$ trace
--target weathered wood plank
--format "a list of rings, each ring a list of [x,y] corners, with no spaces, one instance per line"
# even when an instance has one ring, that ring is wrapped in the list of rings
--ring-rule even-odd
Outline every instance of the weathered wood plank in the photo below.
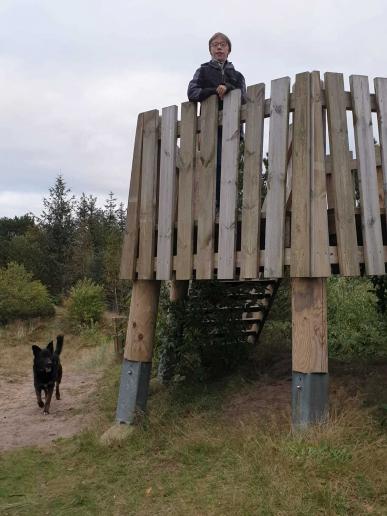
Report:
[[[311,94],[311,81],[309,72],[296,74],[295,91],[295,108],[293,126],[293,153],[291,231],[291,266],[290,273],[291,277],[310,277],[310,230],[311,186],[310,182],[311,174],[311,122],[310,118]]]
[[[237,191],[240,132],[240,119],[241,91],[237,88],[225,96],[223,103],[223,119],[222,142],[220,206],[219,223],[218,268],[217,275],[218,279],[233,279],[235,272],[235,264],[237,208]]]
[[[246,121],[244,153],[243,189],[242,212],[241,253],[241,278],[248,279],[253,278],[257,278],[259,269],[259,249],[260,233],[261,199],[262,163],[264,124],[265,86],[266,85],[262,84],[247,87],[246,104]]]
[[[312,72],[311,77],[311,129],[312,141],[311,174],[311,277],[329,277],[331,273],[329,258],[329,240],[327,206],[327,189],[325,165],[325,114],[323,110],[321,99],[321,82],[319,72]]]
[[[194,195],[194,177],[196,145],[196,129],[197,125],[196,108],[196,104],[191,102],[186,102],[181,105],[181,126],[180,149],[180,156],[178,206],[177,241],[176,280],[186,280],[192,278],[193,262],[193,236],[194,224],[193,217]]]
[[[144,113],[144,130],[142,156],[141,198],[140,213],[140,235],[139,240],[138,275],[139,279],[154,279],[154,261],[156,206],[157,171],[158,149],[158,136],[159,114],[158,110],[153,110],[148,112]]]
[[[292,367],[293,371],[304,373],[328,373],[327,321],[326,278],[292,278]]]
[[[358,166],[358,174],[360,194],[360,203],[366,271],[370,275],[383,275],[385,271],[383,252],[383,246],[378,195],[377,175],[374,143],[373,139],[372,122],[368,76],[352,75],[350,79],[350,85],[352,96],[352,104],[355,135],[356,151]]]
[[[202,128],[199,158],[201,163],[201,168],[200,175],[198,179],[199,186],[198,199],[198,237],[197,248],[198,252],[196,274],[196,279],[212,279],[214,272],[214,234],[215,200],[216,162],[217,146],[218,108],[218,100],[215,94],[203,102],[201,108],[201,112]]]
[[[120,271],[120,278],[134,280],[136,272],[136,262],[138,247],[139,217],[141,182],[142,148],[143,140],[143,113],[138,115],[133,154],[129,193],[127,211],[126,229],[124,234],[121,258]]]
[[[336,229],[339,256],[340,274],[344,276],[359,276],[359,265],[356,258],[357,243],[354,210],[354,192],[350,168],[345,98],[343,74],[329,72],[325,74],[325,82],[330,146],[333,172],[332,172]]]
[[[176,179],[176,158],[177,106],[173,105],[162,109],[161,130],[160,166],[159,193],[158,228],[157,255],[156,279],[161,280],[167,280],[171,279],[172,268],[173,236],[174,221],[173,219],[175,199]]]
[[[383,175],[384,204],[386,213],[385,217],[387,220],[387,78],[375,78],[374,81],[375,93],[377,109],[379,136],[381,163]]]
[[[264,277],[283,277],[284,255],[285,198],[288,125],[289,121],[289,101],[290,81],[289,77],[271,81],[271,97],[269,143],[269,172],[267,198],[266,221],[265,250]]]

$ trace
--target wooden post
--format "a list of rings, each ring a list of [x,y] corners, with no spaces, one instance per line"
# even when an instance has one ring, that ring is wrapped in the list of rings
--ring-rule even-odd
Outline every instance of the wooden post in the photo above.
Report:
[[[121,372],[120,388],[117,407],[116,420],[120,423],[133,423],[137,412],[145,412],[147,400],[151,369],[154,340],[160,289],[160,281],[151,280],[147,281],[138,280],[133,283],[132,295],[124,355],[124,359]]]
[[[184,299],[186,297],[188,290],[189,285],[189,281],[187,280],[175,280],[171,282],[170,295],[170,301],[173,302],[177,302]]]
[[[314,423],[322,422],[326,419],[328,411],[328,363],[326,278],[292,278],[292,342],[293,350],[292,363],[293,375],[292,398],[292,420],[294,428],[304,428]]]

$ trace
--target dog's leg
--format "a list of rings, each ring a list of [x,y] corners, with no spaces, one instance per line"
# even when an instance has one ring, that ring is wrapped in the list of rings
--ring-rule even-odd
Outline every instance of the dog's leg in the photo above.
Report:
[[[59,385],[61,383],[62,375],[62,367],[59,363],[58,372],[56,383],[56,399],[59,400],[60,400],[60,396]]]
[[[59,384],[57,381],[56,386],[56,399],[59,400],[60,400],[60,393],[59,388]]]
[[[37,400],[38,405],[41,409],[44,405],[44,404],[42,400],[41,394],[41,390],[36,386],[35,385],[35,389]]]
[[[53,392],[54,388],[54,385],[50,385],[47,390],[46,393],[44,409],[44,415],[49,414],[50,405]]]

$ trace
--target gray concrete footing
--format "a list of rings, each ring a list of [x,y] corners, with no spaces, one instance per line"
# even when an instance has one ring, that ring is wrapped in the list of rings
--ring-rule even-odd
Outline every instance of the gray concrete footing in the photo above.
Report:
[[[124,359],[121,371],[120,385],[116,415],[116,421],[119,423],[133,424],[135,418],[138,413],[144,413],[146,409],[151,371],[151,362],[137,362]]]
[[[292,423],[294,429],[304,429],[311,425],[326,422],[328,415],[328,403],[329,373],[303,373],[293,372],[292,383]]]

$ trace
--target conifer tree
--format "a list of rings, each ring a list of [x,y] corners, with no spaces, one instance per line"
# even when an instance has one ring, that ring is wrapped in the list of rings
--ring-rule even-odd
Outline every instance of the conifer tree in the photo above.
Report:
[[[49,273],[49,281],[48,286],[52,294],[61,295],[71,286],[72,280],[71,261],[72,257],[75,232],[74,210],[75,206],[75,198],[71,194],[71,190],[67,187],[62,175],[58,174],[54,186],[49,189],[49,197],[43,199],[44,209],[41,216],[40,223],[45,232],[46,238],[47,262]]]

